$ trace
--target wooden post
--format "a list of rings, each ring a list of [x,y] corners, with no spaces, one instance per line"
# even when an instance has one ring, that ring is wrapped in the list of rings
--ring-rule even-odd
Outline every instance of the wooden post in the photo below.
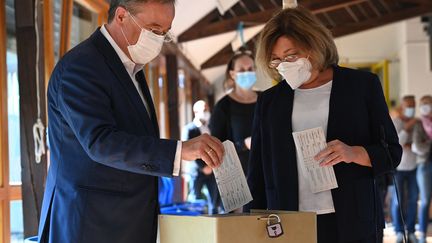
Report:
[[[9,174],[9,170],[8,163],[9,165],[8,146],[8,123],[7,100],[7,76],[6,53],[6,35],[5,2],[4,0],[0,0],[0,161],[0,226],[0,242],[10,242],[10,203],[8,199]]]
[[[73,5],[73,0],[63,0],[62,4],[61,19],[61,24],[60,29],[61,27],[60,40],[60,47],[59,54],[61,58],[68,50],[69,50],[70,46],[71,24],[72,26]]]
[[[53,15],[53,0],[44,0],[43,19],[44,46],[45,74],[45,90],[47,90],[48,83],[50,76],[55,64],[54,63],[54,35],[53,25],[54,20]]]
[[[200,90],[201,88],[199,79],[193,78],[191,78],[191,91],[192,105],[203,97],[200,96]]]
[[[178,83],[178,65],[177,56],[169,53],[166,57],[166,71],[168,94],[167,98],[168,100],[169,128],[170,134],[170,138],[180,140],[179,114],[179,110]],[[183,196],[182,177],[174,177],[174,189],[173,202],[179,202],[183,201]]]
[[[43,33],[42,24],[43,16],[41,11],[38,12],[39,20],[35,23],[34,16],[34,1],[30,0],[15,0],[15,7],[16,33],[17,46],[18,66],[19,93],[20,95],[20,118],[21,148],[22,185],[24,223],[24,233],[25,237],[37,235],[38,229],[38,223],[40,216],[40,211],[43,197],[44,185],[47,172],[46,163],[46,156],[42,156],[42,161],[38,164],[35,161],[33,134],[33,125],[36,121],[37,117],[36,67],[36,43],[35,24],[39,27],[39,48],[40,46],[39,56],[43,57]],[[45,89],[44,62],[42,57],[37,67],[39,71],[40,104],[41,114],[41,118],[44,124],[46,124],[45,107]],[[39,4],[38,9],[41,10]]]
[[[177,57],[169,53],[166,57],[166,64],[168,92],[168,108],[170,129],[170,139],[180,139],[179,119],[178,108],[179,103],[178,100],[178,66]]]

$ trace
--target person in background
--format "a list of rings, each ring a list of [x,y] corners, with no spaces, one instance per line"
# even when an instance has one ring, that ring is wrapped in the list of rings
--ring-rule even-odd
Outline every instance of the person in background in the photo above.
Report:
[[[254,57],[250,51],[241,49],[233,55],[227,66],[226,75],[226,80],[234,80],[234,85],[232,90],[229,94],[225,96],[216,104],[211,117],[210,124],[211,134],[223,141],[230,140],[234,143],[245,174],[247,170],[248,164],[252,127],[252,123],[254,114],[254,110],[257,99],[258,93],[252,89],[256,81],[255,66]]]
[[[432,136],[432,96],[426,95],[421,98],[419,106],[420,116],[420,121],[415,124],[413,131],[412,151],[417,155],[417,183],[419,191],[420,203],[418,215],[419,231],[420,231],[418,243],[426,243],[427,230],[429,221],[429,210],[432,188],[432,160],[431,156]]]
[[[108,15],[108,23],[100,27],[87,39],[66,53],[57,64],[50,78],[47,95],[48,103],[50,161],[40,219],[38,240],[42,243],[104,243],[108,242],[147,243],[155,243],[157,239],[157,217],[159,213],[158,192],[158,176],[171,177],[179,175],[181,160],[193,160],[201,158],[210,166],[216,167],[221,164],[224,151],[223,145],[218,139],[205,134],[187,141],[179,141],[171,139],[161,139],[155,110],[143,69],[145,65],[158,56],[164,43],[173,40],[169,33],[175,13],[175,0],[111,0]]]
[[[413,140],[413,129],[417,121],[415,117],[415,97],[410,95],[411,96],[403,96],[399,116],[393,118],[393,122],[398,133],[399,142],[403,149],[401,162],[394,173],[396,185],[392,198],[392,216],[394,228],[397,235],[396,243],[402,243],[405,231],[408,231],[408,240],[411,242],[416,242],[415,231],[415,226],[417,211],[417,206],[418,190],[416,178],[416,156],[411,149],[411,147]],[[407,229],[405,229],[400,214],[400,206],[404,213],[404,217]],[[398,191],[400,202],[396,195],[396,188]],[[403,205],[405,201],[407,205]]]
[[[190,192],[187,198],[193,201],[197,199],[205,199],[205,198],[202,192],[203,186],[207,187],[209,193],[208,204],[208,211],[213,214],[217,213],[217,207],[214,206],[218,201],[219,195],[214,175],[211,167],[206,164],[202,159],[198,159],[194,161],[186,164],[188,168],[190,177],[189,184]],[[204,134],[211,134],[208,125],[211,116],[207,102],[200,100],[195,102],[193,106],[194,117],[193,121],[185,126],[183,130],[182,140],[186,141]]]
[[[257,68],[266,71],[272,78],[283,81],[259,95],[255,112],[248,176],[248,182],[253,199],[244,210],[257,209],[300,211],[308,211],[317,213],[317,233],[318,243],[366,243],[379,242],[382,238],[384,223],[380,197],[374,182],[375,176],[392,171],[400,161],[402,149],[398,142],[397,134],[390,117],[379,78],[374,74],[367,72],[345,68],[338,66],[338,53],[330,31],[308,10],[300,6],[296,8],[282,10],[267,22],[260,35],[257,50]],[[311,189],[311,178],[300,170],[302,161],[298,157],[292,133],[321,127],[326,135],[327,147],[315,155],[314,159],[317,166],[333,166],[338,188],[313,193]]]

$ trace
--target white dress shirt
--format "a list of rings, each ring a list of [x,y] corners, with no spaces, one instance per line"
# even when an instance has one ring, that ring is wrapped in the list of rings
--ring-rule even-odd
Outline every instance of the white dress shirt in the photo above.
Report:
[[[150,112],[149,105],[146,101],[143,94],[139,84],[135,77],[136,74],[143,69],[144,65],[140,65],[135,63],[124,53],[111,36],[107,30],[104,25],[100,29],[101,32],[109,42],[119,57],[122,62],[134,85],[143,103],[150,118],[152,117]],[[177,148],[174,163],[173,176],[178,176],[180,171],[181,157],[181,153],[182,145],[181,141],[177,141]]]
[[[297,132],[318,127],[322,127],[326,136],[327,132],[327,129],[329,113],[329,104],[332,85],[332,81],[315,88],[309,89],[295,89],[292,119],[292,128],[293,132]],[[309,185],[310,178],[307,178],[307,176],[299,170],[298,173],[299,199],[299,211],[304,211],[315,212],[318,214],[326,214],[335,212],[332,196],[330,190],[316,193],[312,192]],[[301,162],[297,153],[297,160],[298,168],[301,168],[299,164]]]

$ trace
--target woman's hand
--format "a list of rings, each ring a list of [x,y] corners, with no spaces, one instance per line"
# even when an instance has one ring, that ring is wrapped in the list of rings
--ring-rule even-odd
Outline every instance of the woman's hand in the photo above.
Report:
[[[322,161],[319,166],[332,166],[337,164],[341,162],[350,163],[356,163],[360,165],[365,166],[371,167],[371,162],[368,154],[364,147],[358,146],[350,146],[338,140],[333,140],[327,144],[327,148],[323,150],[313,158],[317,161]]]
[[[244,143],[247,149],[250,150],[251,148],[251,137],[248,137],[244,139]]]

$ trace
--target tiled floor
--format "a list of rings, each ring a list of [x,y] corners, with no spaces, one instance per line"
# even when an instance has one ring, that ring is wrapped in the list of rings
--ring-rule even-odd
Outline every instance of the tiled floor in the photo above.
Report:
[[[384,242],[382,243],[395,243],[396,241],[396,237],[393,228],[390,226],[384,230]],[[429,224],[428,229],[428,234],[427,241],[428,243],[432,243],[432,224]]]

